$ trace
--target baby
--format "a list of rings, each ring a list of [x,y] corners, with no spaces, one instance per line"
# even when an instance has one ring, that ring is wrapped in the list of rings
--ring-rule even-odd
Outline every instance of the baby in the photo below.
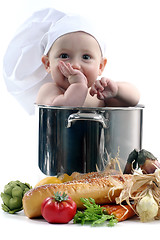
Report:
[[[51,8],[47,8],[36,12],[28,19],[22,25],[10,43],[4,57],[3,68],[3,74],[8,90],[30,114],[34,113],[34,103],[46,105],[59,106],[88,107],[121,106],[135,106],[139,100],[139,92],[132,84],[124,82],[115,82],[107,78],[101,76],[107,62],[105,55],[105,45],[100,34],[92,23],[85,18],[77,15],[67,14]]]
[[[35,103],[40,104],[56,106],[91,107],[118,106],[135,106],[139,100],[139,92],[133,85],[123,82],[115,82],[103,76],[99,81],[97,77],[101,75],[105,67],[107,60],[102,54],[100,47],[96,39],[89,34],[81,31],[71,33],[65,34],[57,39],[53,44],[47,55],[42,55],[42,60],[47,72],[51,74],[52,82],[44,84],[40,89]]]

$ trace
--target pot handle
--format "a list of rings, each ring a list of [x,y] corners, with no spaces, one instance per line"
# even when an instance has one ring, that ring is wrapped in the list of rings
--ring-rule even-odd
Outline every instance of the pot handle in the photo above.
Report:
[[[107,119],[105,119],[105,117],[103,115],[95,113],[91,113],[77,112],[79,113],[71,114],[68,118],[67,128],[70,128],[72,123],[78,120],[84,120],[93,121],[100,122],[102,124],[103,128],[107,128],[109,127],[108,124],[109,120]]]

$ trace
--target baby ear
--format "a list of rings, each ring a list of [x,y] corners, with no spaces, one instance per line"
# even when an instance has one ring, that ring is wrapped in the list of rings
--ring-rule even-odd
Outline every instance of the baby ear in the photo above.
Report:
[[[41,59],[43,64],[44,64],[45,68],[47,72],[50,72],[50,64],[49,57],[47,55],[43,55]]]
[[[101,75],[104,70],[105,67],[107,63],[107,58],[101,58],[101,60],[99,68],[99,77]]]

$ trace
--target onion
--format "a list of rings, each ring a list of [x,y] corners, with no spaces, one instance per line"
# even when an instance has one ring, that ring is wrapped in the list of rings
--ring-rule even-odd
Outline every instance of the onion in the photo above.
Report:
[[[140,168],[142,169],[143,173],[149,173],[147,174],[154,173],[157,168],[160,168],[160,164],[155,156],[150,152],[143,149],[140,152],[139,150],[137,161]]]
[[[136,210],[140,218],[141,223],[142,222],[146,222],[154,220],[158,213],[158,208],[159,208],[157,203],[153,197],[152,191],[153,190],[149,189],[145,196],[141,199],[138,202],[136,206]]]
[[[160,162],[156,159],[157,160],[146,159],[144,164],[142,165],[140,165],[140,167],[144,173],[149,173],[147,174],[154,173],[157,168],[160,168]]]
[[[157,168],[160,168],[160,163],[154,155],[150,152],[144,149],[143,149],[139,151],[138,152],[135,148],[129,155],[127,161],[124,172],[126,174],[131,174],[137,167],[141,169],[143,173],[148,174],[154,173]]]

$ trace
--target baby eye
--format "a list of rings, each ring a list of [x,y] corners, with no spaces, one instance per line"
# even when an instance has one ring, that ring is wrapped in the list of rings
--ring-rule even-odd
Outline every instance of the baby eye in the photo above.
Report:
[[[83,59],[87,60],[91,59],[91,56],[87,55],[89,54],[84,54],[83,57]]]
[[[69,55],[66,53],[62,53],[60,56],[60,58],[65,59],[69,58]]]

